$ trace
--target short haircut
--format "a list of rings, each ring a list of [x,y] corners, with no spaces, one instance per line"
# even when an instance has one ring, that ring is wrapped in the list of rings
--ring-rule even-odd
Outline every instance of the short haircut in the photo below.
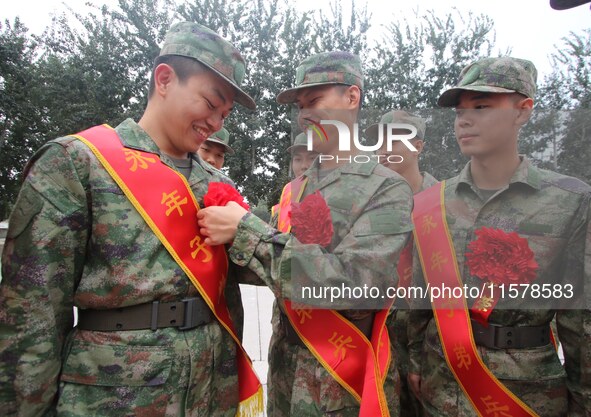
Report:
[[[181,83],[183,83],[192,76],[207,70],[205,66],[196,60],[188,57],[176,55],[163,55],[157,57],[154,62],[151,74],[149,85],[148,98],[151,98],[155,89],[155,84],[154,75],[156,67],[161,64],[167,64],[173,69]]]

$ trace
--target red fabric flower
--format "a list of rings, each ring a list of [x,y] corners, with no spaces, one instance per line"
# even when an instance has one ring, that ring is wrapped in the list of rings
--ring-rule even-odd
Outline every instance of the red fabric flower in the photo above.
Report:
[[[208,186],[208,190],[204,197],[204,203],[205,207],[216,206],[225,206],[229,201],[234,201],[247,210],[251,210],[249,206],[244,200],[244,199],[235,188],[228,184],[220,182],[210,182]]]
[[[483,227],[475,231],[478,238],[467,245],[471,252],[466,253],[467,264],[472,275],[495,284],[529,283],[535,279],[538,265],[534,258],[534,253],[529,247],[527,239],[521,237],[515,232],[507,233],[503,230]]]
[[[333,228],[330,209],[319,191],[307,196],[299,203],[292,203],[291,212],[290,214],[291,218],[292,232],[299,241],[304,244],[316,244],[325,247],[331,243],[333,234]]]

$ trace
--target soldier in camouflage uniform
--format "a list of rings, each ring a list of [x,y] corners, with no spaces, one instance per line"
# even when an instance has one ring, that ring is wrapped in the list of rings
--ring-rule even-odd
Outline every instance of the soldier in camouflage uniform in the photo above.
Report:
[[[318,153],[314,151],[309,151],[307,148],[307,136],[305,133],[301,133],[296,136],[293,145],[287,148],[287,150],[291,155],[291,164],[294,175],[296,177],[303,175],[306,170],[310,167],[318,155]]]
[[[386,140],[377,153],[385,158],[380,162],[385,166],[401,175],[409,184],[414,194],[426,189],[438,182],[429,172],[421,172],[419,168],[419,157],[424,148],[424,141],[426,130],[426,121],[415,114],[400,110],[393,110],[381,116],[380,123],[368,127],[365,132],[367,138],[377,140],[380,126],[385,126],[390,123],[400,123],[409,124],[415,127],[417,131],[416,136],[408,141],[415,147],[417,151],[412,151],[401,141],[392,142],[392,150],[388,152]],[[407,300],[398,297],[387,323],[389,334],[401,381],[400,400],[401,417],[421,416],[421,408],[420,403],[410,388],[407,380],[408,372],[407,323],[409,311],[409,306]],[[393,134],[408,134],[409,132],[404,129],[394,129]],[[402,156],[402,161],[395,156]],[[392,156],[388,161],[387,156]],[[386,137],[385,131],[382,137]]]
[[[222,168],[224,164],[226,154],[233,155],[234,151],[229,145],[229,133],[224,127],[220,131],[216,132],[201,145],[198,151],[200,158],[211,165],[218,170]]]
[[[183,331],[179,329],[188,297],[195,307],[203,307],[204,302],[188,278],[87,146],[73,137],[63,137],[46,143],[34,156],[25,169],[24,182],[13,211],[2,259],[2,280],[0,290],[0,407],[2,416],[118,416],[139,415],[162,416],[234,416],[237,410],[238,390],[235,342],[212,315],[202,311],[197,319],[202,324]],[[198,24],[182,21],[171,28],[153,70],[147,108],[138,124],[129,118],[114,129],[125,146],[158,155],[163,163],[183,174],[200,205],[210,181],[231,182],[223,174],[201,160],[195,152],[207,137],[220,129],[235,102],[254,109],[254,101],[239,88],[245,72],[244,61],[236,49],[212,31]],[[113,325],[103,314],[117,312],[128,318],[132,311],[143,311],[146,307],[163,315],[162,305],[180,320],[151,331],[146,312],[133,319],[143,329],[95,331],[92,326]],[[241,314],[240,295],[235,277],[229,277],[225,293],[235,316]],[[91,310],[99,319],[82,330],[79,325]],[[80,320],[73,329],[73,306],[78,308]]]
[[[208,208],[200,212],[201,224],[215,243],[234,241],[229,253],[232,261],[251,270],[271,288],[276,297],[319,307],[339,310],[354,323],[372,321],[374,309],[384,308],[383,300],[338,299],[332,304],[330,300],[302,299],[299,285],[349,287],[366,285],[384,290],[397,282],[394,266],[412,228],[410,217],[412,205],[411,190],[401,176],[380,165],[375,158],[368,163],[320,161],[320,156],[305,174],[309,181],[305,189],[304,197],[319,189],[330,208],[334,232],[331,244],[326,249],[316,244],[301,245],[292,234],[282,233],[234,205]],[[284,314],[276,306],[274,310],[275,324],[269,354],[268,395],[268,415],[274,417],[359,416],[359,403],[330,374],[298,339]],[[282,92],[277,97],[279,104],[298,103],[300,124],[304,129],[307,118],[316,121],[338,119],[351,127],[357,118],[363,85],[361,65],[358,57],[349,53],[336,51],[310,56],[299,65],[296,72],[296,87]],[[314,142],[314,150],[325,156],[339,155],[342,159],[356,154],[357,150],[339,153],[336,132],[328,129],[328,140]],[[396,366],[391,362],[385,389],[392,417],[398,415],[398,387]],[[342,109],[336,115],[333,109]],[[275,217],[272,224],[278,224]]]
[[[515,232],[526,239],[538,265],[534,283],[559,284],[568,296],[566,284],[573,284],[575,292],[587,291],[591,276],[591,188],[577,179],[535,167],[526,157],[518,155],[518,136],[520,128],[529,119],[536,89],[536,69],[530,61],[508,57],[482,59],[465,68],[461,73],[457,86],[444,92],[439,99],[439,106],[456,108],[455,133],[462,152],[471,159],[459,175],[445,183],[445,210],[461,277],[467,286],[482,286],[480,280],[470,274],[465,255],[468,243],[475,240],[475,231],[484,226]],[[558,292],[556,302],[548,299],[532,299],[534,305],[502,297],[489,317],[487,328],[472,320],[477,350],[487,368],[512,392],[539,415],[545,417],[572,416],[588,416],[591,409],[591,316],[587,305],[578,304],[580,309],[562,309]],[[460,388],[446,362],[432,310],[414,310],[410,312],[408,328],[411,384],[421,398],[427,416],[477,416],[470,401]],[[557,321],[558,335],[563,346],[565,362],[563,366],[548,336],[550,323],[555,316]],[[414,270],[415,285],[424,284],[421,267]],[[491,405],[489,415],[506,415]],[[470,307],[474,301],[468,298],[467,302]],[[530,309],[519,309],[521,304]],[[535,333],[546,337],[530,336]]]

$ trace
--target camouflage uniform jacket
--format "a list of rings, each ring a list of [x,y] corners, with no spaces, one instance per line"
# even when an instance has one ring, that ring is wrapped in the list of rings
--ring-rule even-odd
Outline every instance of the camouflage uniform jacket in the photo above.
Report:
[[[387,287],[395,285],[397,280],[394,266],[412,228],[410,214],[412,207],[412,194],[410,188],[399,175],[377,164],[347,164],[336,169],[319,182],[318,177],[318,161],[304,175],[310,177],[303,197],[319,189],[330,208],[334,229],[333,241],[327,249],[315,245],[302,245],[290,234],[282,233],[251,215],[247,215],[240,224],[230,254],[232,261],[250,268],[271,288],[276,297],[289,299],[336,309],[378,308],[359,300],[340,299],[334,303],[299,299],[299,285],[349,287],[363,286],[378,287],[384,295]],[[274,309],[273,332],[269,354],[268,400],[268,415],[276,417],[289,416],[321,416],[328,412],[332,416],[358,416],[359,404],[321,365],[308,349],[292,344],[286,340],[285,330],[279,320],[277,302]],[[387,384],[387,398],[394,403],[392,415],[398,415],[397,375],[393,364],[390,380]],[[348,314],[360,313],[347,310]]]
[[[474,231],[484,226],[502,229],[507,232],[515,231],[522,237],[526,238],[539,266],[535,283],[572,284],[581,292],[583,287],[588,293],[591,276],[590,187],[577,179],[535,167],[524,157],[509,185],[497,191],[488,201],[484,200],[472,181],[469,162],[458,176],[446,181],[445,204],[446,216],[464,284],[481,287],[480,279],[470,276],[464,257],[468,243],[475,239]],[[520,300],[500,299],[489,319],[489,323],[503,326],[536,326],[549,324],[556,316],[559,338],[564,352],[565,362],[563,367],[553,345],[527,349],[494,349],[478,346],[478,350],[484,362],[497,378],[542,417],[566,416],[583,416],[591,410],[591,316],[588,309],[589,301],[586,293],[587,304],[579,310],[558,310],[548,305],[551,301],[542,299],[533,300],[536,309],[527,301],[529,309],[521,308]],[[421,397],[428,416],[476,416],[474,410],[447,367],[432,311],[428,309],[411,309],[408,327],[410,362],[410,373],[421,374]],[[422,270],[416,261],[413,276],[414,285],[424,285]],[[417,301],[415,307],[426,307]]]
[[[154,301],[177,301],[198,292],[87,146],[70,136],[47,143],[36,153],[25,172],[26,176],[12,215],[2,261],[2,280],[0,288],[0,408],[4,416],[35,416],[48,415],[89,416],[149,415],[154,416],[234,416],[238,399],[235,343],[217,321],[184,332],[173,328],[150,330],[100,332],[73,329],[73,306],[83,309],[111,309]],[[193,155],[193,167],[188,181],[200,205],[209,181],[230,181],[222,174]],[[115,129],[127,147],[159,154],[158,147],[133,120],[126,120]],[[240,293],[234,279],[225,290],[229,305],[240,305]],[[173,168],[173,163],[167,156],[161,155],[163,162]]]

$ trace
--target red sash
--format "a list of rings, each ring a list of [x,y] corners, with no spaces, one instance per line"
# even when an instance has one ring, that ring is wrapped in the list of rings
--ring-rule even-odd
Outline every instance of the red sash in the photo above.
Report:
[[[433,298],[432,307],[445,357],[448,365],[458,383],[472,404],[479,416],[493,416],[533,417],[538,415],[504,386],[491,372],[483,362],[475,346],[469,314],[465,298]],[[420,193],[415,196],[415,209],[413,210],[414,236],[426,282],[432,287],[443,287],[454,288],[463,286],[458,268],[456,255],[446,220],[444,198],[445,182],[442,182]]]
[[[253,416],[261,414],[263,410],[262,386],[253,370],[252,365],[237,336],[229,313],[224,294],[228,266],[228,262],[224,246],[206,246],[197,223],[198,204],[185,178],[179,173],[160,162],[158,155],[124,147],[115,131],[107,125],[93,127],[74,136],[87,145],[119,186],[142,217],[197,289],[220,323],[229,333],[237,344],[237,359],[240,402],[236,416]]]
[[[360,417],[385,417],[390,416],[383,388],[390,362],[390,341],[385,323],[389,309],[380,310],[375,316],[370,340],[352,323],[336,311],[324,309],[294,308],[289,300],[283,300],[283,308],[291,324],[303,342],[326,370],[360,403]],[[291,226],[289,212],[294,194],[296,203],[301,197],[308,178],[299,177],[284,187],[278,211],[279,231],[289,233]]]

